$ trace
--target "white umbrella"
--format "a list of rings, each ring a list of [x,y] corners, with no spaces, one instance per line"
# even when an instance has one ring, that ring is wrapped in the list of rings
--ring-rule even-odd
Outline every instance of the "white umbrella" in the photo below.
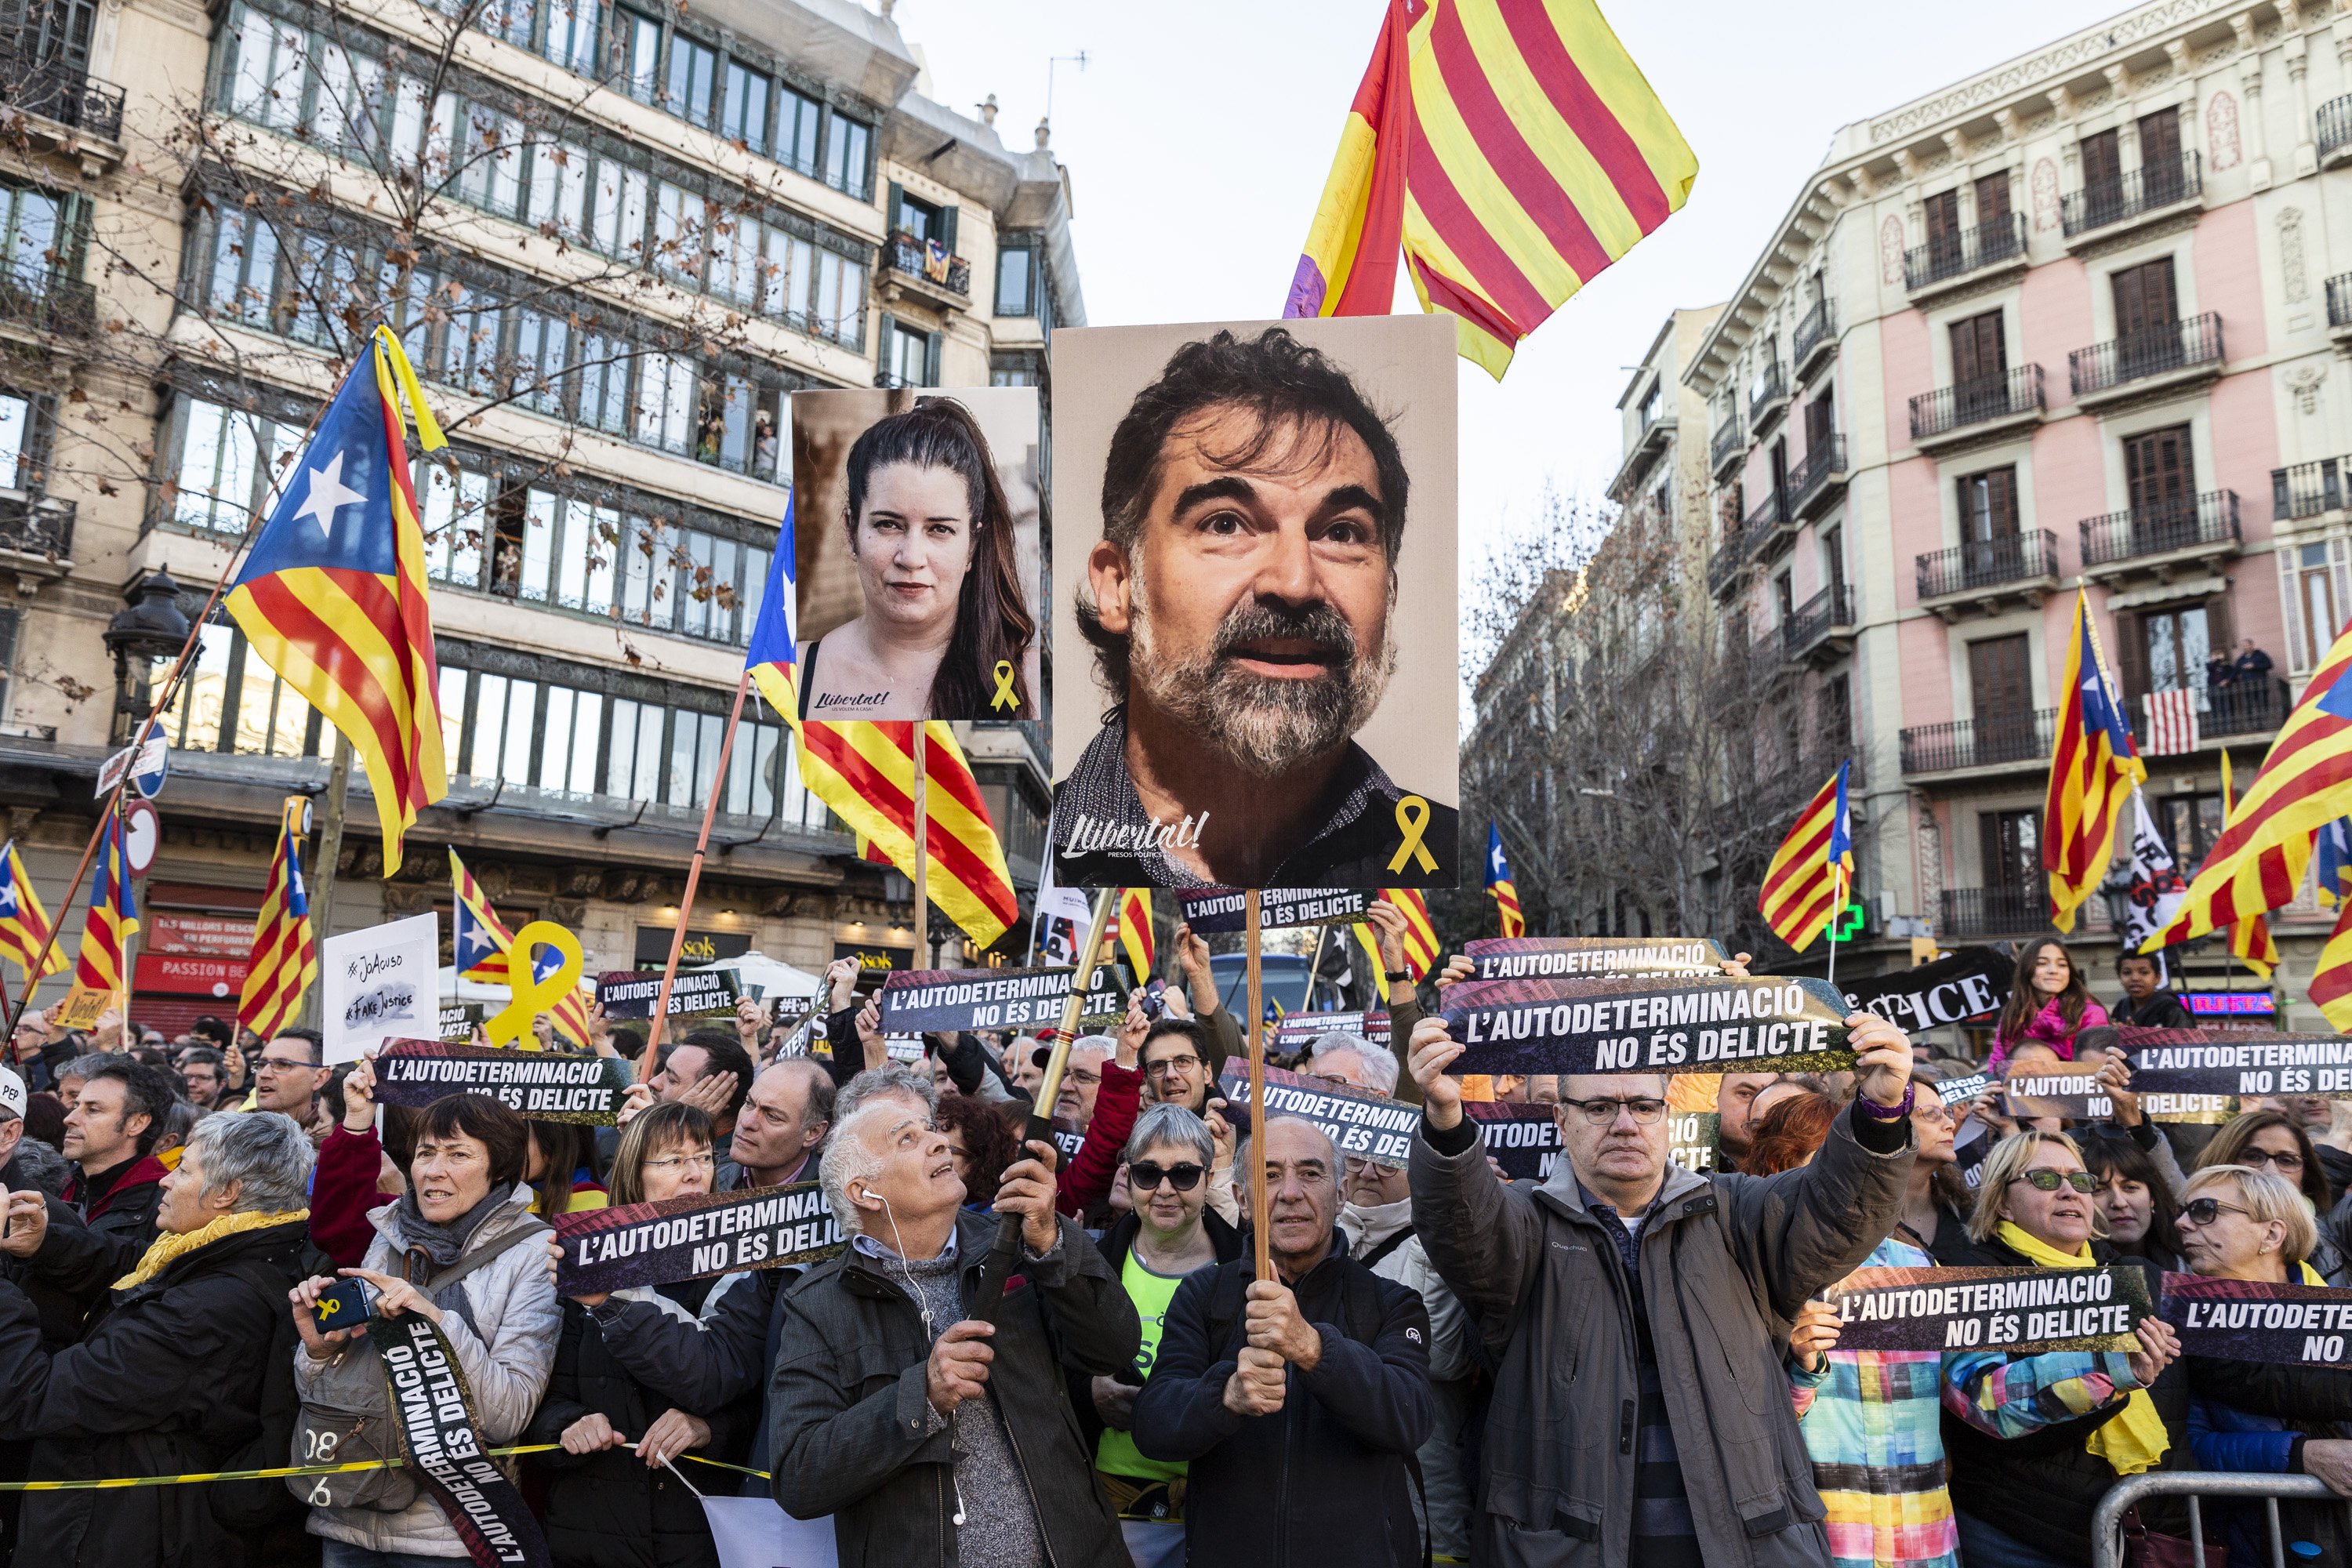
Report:
[[[743,993],[766,998],[814,996],[822,988],[823,978],[753,949],[735,957],[686,967],[705,970],[733,970]]]

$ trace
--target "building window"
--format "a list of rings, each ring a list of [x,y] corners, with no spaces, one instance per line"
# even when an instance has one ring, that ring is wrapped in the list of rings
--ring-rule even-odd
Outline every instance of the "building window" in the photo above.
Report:
[[[664,108],[698,126],[709,125],[719,59],[716,51],[675,31],[672,36]]]
[[[660,25],[657,20],[625,9],[615,13],[614,72],[624,82],[628,94],[642,102],[656,103],[659,88]]]
[[[0,386],[0,490],[38,490],[45,479],[44,436],[50,408],[41,401]]]
[[[814,100],[788,88],[780,93],[775,154],[777,160],[809,178],[818,177],[822,116],[822,106]]]
[[[2218,791],[2212,794],[2176,795],[2153,800],[2158,830],[2184,875],[2201,863],[2223,830],[2222,803]]]
[[[319,756],[321,723],[306,700],[252,653],[242,631],[223,617],[203,626],[196,656],[158,728],[179,749],[284,757]],[[157,659],[151,671],[151,688],[161,688],[173,659]]]
[[[768,118],[772,83],[769,79],[730,59],[727,64],[722,132],[727,139],[763,154],[768,151]]]
[[[1012,352],[999,351],[991,355],[991,386],[1035,386],[1041,384],[1038,355],[1034,352]]]
[[[835,189],[861,199],[870,193],[870,157],[872,131],[862,123],[836,114],[832,117],[832,127],[826,151],[824,182]]]
[[[166,501],[172,521],[199,531],[242,534],[247,529],[253,507],[261,503],[270,476],[291,457],[300,428],[199,400],[185,401],[179,416],[180,446]]]
[[[2015,468],[2013,465],[1961,477],[1957,482],[1960,540],[1974,545],[2011,537],[2020,531]]]
[[[999,317],[1014,318],[1034,314],[1034,253],[1025,246],[1003,248],[998,252],[994,314]]]
[[[596,47],[602,12],[601,0],[550,0],[548,27],[543,51],[546,58],[583,77],[593,75],[597,69]]]
[[[72,270],[68,200],[39,191],[13,186],[0,186],[0,266],[7,279],[26,288],[41,288],[49,277]]]

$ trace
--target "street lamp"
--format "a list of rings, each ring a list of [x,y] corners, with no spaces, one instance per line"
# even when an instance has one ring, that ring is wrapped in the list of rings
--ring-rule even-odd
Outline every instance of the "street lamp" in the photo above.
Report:
[[[123,590],[127,608],[113,615],[101,638],[114,658],[116,694],[110,734],[113,743],[124,743],[151,713],[149,671],[154,660],[176,656],[186,644],[192,624],[178,605],[179,585],[167,573],[159,571],[144,574]]]

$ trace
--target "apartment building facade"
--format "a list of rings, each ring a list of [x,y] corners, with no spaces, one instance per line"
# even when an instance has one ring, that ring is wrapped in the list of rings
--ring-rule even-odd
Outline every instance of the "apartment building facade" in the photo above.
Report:
[[[1042,384],[1051,328],[1085,319],[1069,231],[1070,185],[1042,127],[1008,148],[989,102],[966,114],[931,100],[918,56],[889,18],[843,0],[713,0],[690,13],[583,0],[316,3],[52,0],[10,19],[0,174],[8,276],[1,285],[0,564],[0,802],[53,910],[88,831],[95,766],[142,716],[177,643],[368,329],[394,325],[448,430],[454,463],[419,464],[452,790],[410,836],[405,865],[384,880],[371,802],[355,769],[331,923],[341,930],[449,904],[446,845],[459,851],[509,919],[552,918],[581,934],[593,968],[623,967],[665,955],[703,801],[720,796],[712,858],[691,923],[700,956],[759,950],[812,969],[846,951],[911,963],[908,884],[865,864],[793,773],[788,730],[753,700],[722,774],[719,743],[787,503],[790,393],[824,386]],[[283,796],[325,790],[335,738],[215,615],[163,727],[173,749],[162,850],[148,879],[151,959],[251,918]],[[1033,882],[1046,797],[1045,738],[1034,725],[975,725],[967,741],[1016,870]],[[166,1013],[216,1008],[235,953],[183,952],[208,963],[146,964],[136,989]]]
[[[2352,19],[2325,8],[2170,2],[2143,5],[1841,131],[1685,374],[1707,404],[1716,534],[1707,580],[1731,626],[1778,638],[1792,667],[1787,693],[1761,722],[1782,766],[1847,752],[1863,770],[1857,844],[1878,963],[1907,963],[1906,933],[1929,929],[1945,945],[2046,930],[2039,814],[2076,587],[2087,591],[2097,636],[2148,759],[2147,807],[2183,867],[2194,867],[2221,831],[2221,763],[2251,778],[2291,699],[2347,616],[2347,515],[2340,451],[2352,437]],[[2275,923],[2288,962],[2279,980],[2297,1008],[2325,924],[2308,889]],[[2113,908],[2101,898],[2084,910],[2082,941],[2102,972],[2114,952]],[[2186,957],[2198,984],[2251,984],[2213,942]],[[2151,698],[2174,721],[2151,728]],[[2263,658],[2230,663],[2248,639]]]

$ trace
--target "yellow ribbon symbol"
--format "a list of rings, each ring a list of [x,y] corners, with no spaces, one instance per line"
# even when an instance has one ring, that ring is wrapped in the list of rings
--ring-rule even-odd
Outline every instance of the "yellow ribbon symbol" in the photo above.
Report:
[[[1010,660],[998,660],[994,667],[995,690],[991,706],[995,709],[1017,708],[1018,702],[1013,690],[1014,667]]]
[[[1404,795],[1396,805],[1396,821],[1402,836],[1399,848],[1386,868],[1392,873],[1402,871],[1409,858],[1415,860],[1423,873],[1436,873],[1439,865],[1423,841],[1432,813],[1427,800],[1413,795]]]
[[[343,1309],[344,1303],[341,1298],[330,1298],[315,1303],[316,1314],[321,1321],[338,1313]]]
[[[534,921],[518,930],[507,954],[508,977],[512,1000],[503,1008],[484,1022],[485,1036],[492,1046],[518,1043],[528,1037],[537,1015],[573,990],[584,965],[584,955],[578,939],[566,929],[551,921]],[[544,981],[535,977],[532,953],[541,945],[552,947],[561,954],[562,963]]]

